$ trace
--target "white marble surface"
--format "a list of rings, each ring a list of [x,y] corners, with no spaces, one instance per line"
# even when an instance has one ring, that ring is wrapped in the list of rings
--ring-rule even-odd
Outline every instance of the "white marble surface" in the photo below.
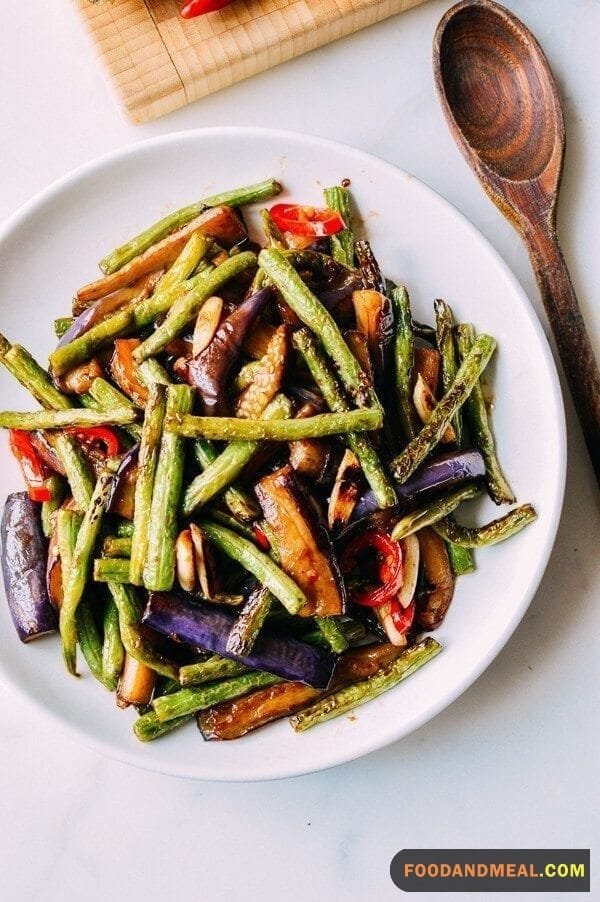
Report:
[[[551,563],[531,608],[503,652],[470,690],[430,724],[392,747],[332,771],[288,781],[247,785],[194,783],[137,771],[72,744],[60,729],[1,687],[0,754],[0,897],[8,902],[129,899],[273,900],[393,899],[399,896],[387,872],[392,855],[401,847],[593,847],[599,843],[597,766],[598,726],[597,702],[600,565],[599,496],[568,399],[569,463],[565,508]],[[254,124],[279,126],[336,138],[375,153],[417,175],[463,210],[507,259],[544,321],[529,264],[519,239],[485,197],[452,142],[437,103],[431,78],[430,47],[436,23],[450,4],[437,0],[143,127],[133,127],[123,120],[69,0],[5,0],[0,38],[0,219],[53,179],[102,152],[156,134],[203,125]],[[600,198],[599,5],[597,0],[506,0],[540,38],[562,89],[569,141],[558,228],[594,346],[600,355],[600,256],[597,249]]]

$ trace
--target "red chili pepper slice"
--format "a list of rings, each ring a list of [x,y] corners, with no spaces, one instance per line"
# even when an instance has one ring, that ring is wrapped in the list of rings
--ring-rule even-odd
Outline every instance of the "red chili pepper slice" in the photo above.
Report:
[[[265,533],[255,522],[252,526],[252,530],[254,534],[257,543],[260,548],[265,551],[269,551],[271,547],[271,544],[269,539]]]
[[[416,610],[416,600],[414,600],[405,608],[403,608],[397,598],[393,598],[390,603],[390,613],[394,625],[397,631],[401,634],[406,633],[410,628],[414,622]]]
[[[378,574],[382,585],[352,592],[352,598],[355,603],[370,607],[378,607],[394,598],[402,585],[403,579],[403,565],[401,548],[399,543],[393,540],[385,533],[378,530],[369,530],[351,541],[345,549],[341,558],[342,569],[346,574],[356,566],[358,555],[366,551],[373,551],[377,554]]]
[[[45,481],[48,476],[48,472],[44,466],[27,432],[19,430],[9,430],[9,444],[11,451],[17,460],[27,487],[29,498],[33,501],[39,502],[50,501],[52,496],[50,490]]]
[[[180,15],[184,18],[189,19],[210,12],[220,10],[233,1],[231,0],[191,0],[181,8]]]
[[[337,212],[329,208],[315,208],[310,206],[295,204],[276,204],[270,210],[270,215],[279,230],[297,235],[316,237],[321,237],[338,233],[345,228],[344,220]]]
[[[110,427],[97,426],[99,427],[89,427],[85,428],[77,427],[72,427],[65,429],[66,433],[75,435],[80,439],[87,442],[99,441],[105,445],[107,457],[112,457],[117,456],[120,452],[120,441],[116,433]]]

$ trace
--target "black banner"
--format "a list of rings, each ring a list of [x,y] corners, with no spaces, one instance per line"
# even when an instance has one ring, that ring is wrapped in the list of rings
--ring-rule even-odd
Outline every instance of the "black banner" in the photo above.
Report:
[[[404,849],[395,855],[390,866],[390,875],[396,886],[407,892],[555,892],[590,892],[590,850],[541,849],[411,850]]]

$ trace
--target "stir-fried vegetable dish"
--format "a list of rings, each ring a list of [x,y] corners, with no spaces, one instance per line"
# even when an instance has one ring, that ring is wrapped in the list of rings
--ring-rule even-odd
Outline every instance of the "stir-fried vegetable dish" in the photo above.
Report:
[[[498,506],[516,501],[497,459],[482,376],[495,348],[494,338],[454,319],[447,302],[435,300],[429,326],[414,320],[407,291],[384,276],[368,241],[354,233],[350,189],[344,185],[326,188],[321,206],[279,202],[261,211],[263,235],[258,244],[248,234],[242,207],[267,202],[282,191],[276,180],[267,181],[202,200],[169,215],[100,261],[101,277],[77,290],[71,314],[54,322],[58,342],[45,369],[20,345],[0,336],[0,362],[40,405],[36,412],[0,412],[27,489],[8,496],[1,524],[3,581],[14,624],[22,642],[58,630],[66,670],[78,676],[82,657],[92,675],[116,697],[117,706],[138,708],[134,731],[141,741],[154,739],[195,718],[204,739],[232,739],[285,716],[298,733],[356,707],[393,687],[440,652],[441,644],[427,633],[441,625],[454,595],[456,579],[475,570],[474,549],[506,539],[536,519],[532,505],[518,506],[483,527],[462,526],[457,508],[486,492]]]

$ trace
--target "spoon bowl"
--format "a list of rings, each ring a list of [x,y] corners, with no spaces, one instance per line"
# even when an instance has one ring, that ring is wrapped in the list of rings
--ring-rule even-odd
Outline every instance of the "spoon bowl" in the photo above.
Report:
[[[435,33],[433,56],[434,76],[442,108],[460,150],[497,207],[518,228],[525,240],[598,482],[600,483],[600,373],[556,234],[555,216],[564,155],[565,131],[560,98],[550,67],[538,42],[521,21],[494,0],[462,0],[444,15]]]
[[[538,179],[546,172],[554,157],[562,157],[564,141],[564,126],[562,112],[553,79],[537,42],[527,41],[522,29],[516,28],[513,20],[497,8],[479,4],[465,7],[454,15],[440,34],[439,58],[441,76],[450,109],[464,138],[486,165],[502,178],[517,181]],[[558,174],[560,167],[554,166],[554,172]]]

